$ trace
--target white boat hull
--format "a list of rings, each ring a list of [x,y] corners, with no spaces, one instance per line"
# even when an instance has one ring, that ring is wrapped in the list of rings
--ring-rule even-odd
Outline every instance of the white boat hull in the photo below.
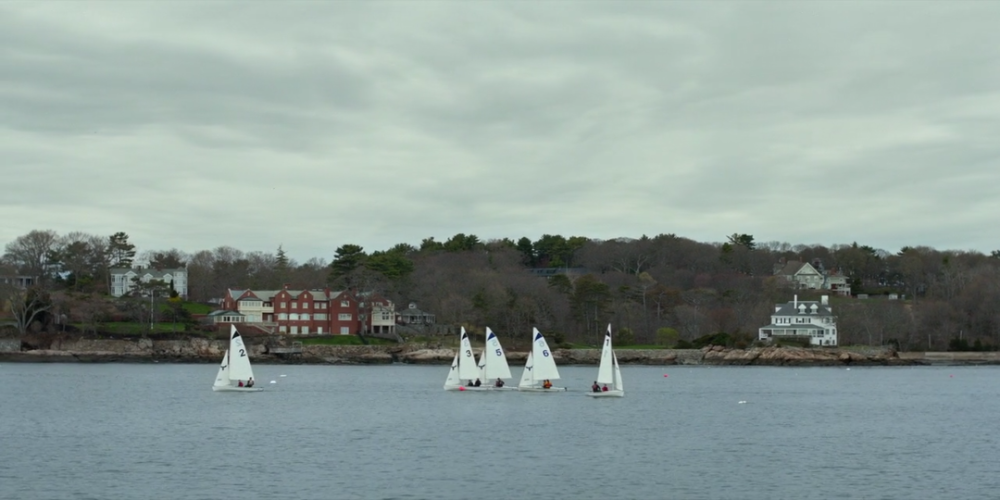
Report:
[[[588,396],[597,398],[604,397],[624,397],[624,391],[618,390],[608,390],[610,391],[594,392],[584,393]]]
[[[263,391],[263,388],[251,387],[220,386],[213,386],[213,391],[218,392],[259,392]]]
[[[568,389],[564,387],[556,387],[554,386],[548,389],[540,387],[518,387],[517,390],[523,392],[538,392],[542,393],[551,392],[564,392]]]

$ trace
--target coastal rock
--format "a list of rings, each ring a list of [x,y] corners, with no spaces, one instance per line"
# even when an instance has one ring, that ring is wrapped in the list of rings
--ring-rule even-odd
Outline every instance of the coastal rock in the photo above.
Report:
[[[451,349],[421,349],[401,354],[399,358],[401,362],[414,364],[448,364],[454,359],[455,351]]]

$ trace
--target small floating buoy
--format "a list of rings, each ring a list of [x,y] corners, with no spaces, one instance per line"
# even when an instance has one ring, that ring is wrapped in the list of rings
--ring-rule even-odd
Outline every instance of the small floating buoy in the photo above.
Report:
[[[668,374],[664,374],[663,377],[666,378],[668,377]]]
[[[281,374],[280,377],[286,377],[287,375],[285,374]]]
[[[846,367],[846,371],[850,371],[850,370],[849,366],[847,369]]]
[[[745,404],[748,402],[744,400],[742,400],[737,403],[739,404]]]
[[[950,378],[953,378],[955,376],[953,375],[949,375]]]
[[[459,391],[465,391],[465,387],[464,386],[460,386],[459,389]]]
[[[276,384],[276,382],[277,381],[273,380],[269,382],[272,384]]]

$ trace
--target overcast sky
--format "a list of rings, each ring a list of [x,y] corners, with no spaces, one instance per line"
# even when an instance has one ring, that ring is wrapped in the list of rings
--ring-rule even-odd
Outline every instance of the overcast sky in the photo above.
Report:
[[[371,251],[432,236],[441,241],[460,232],[486,239],[557,234],[605,239],[671,233],[701,241],[721,241],[734,232],[753,234],[756,240],[828,245],[856,241],[894,252],[906,244],[981,251],[996,249],[1000,193],[1000,7],[998,2],[399,2],[49,2],[0,2],[0,246],[36,228],[106,234],[125,230],[141,251],[175,248],[190,252],[222,246],[274,252],[279,245],[300,262],[312,257],[331,258],[337,246],[354,242]]]

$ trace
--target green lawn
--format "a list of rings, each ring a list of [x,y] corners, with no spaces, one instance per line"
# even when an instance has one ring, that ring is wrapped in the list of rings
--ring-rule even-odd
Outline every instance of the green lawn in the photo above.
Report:
[[[150,325],[146,323],[122,322],[109,322],[100,324],[98,329],[109,333],[121,335],[141,335],[150,333]],[[176,330],[179,334],[184,332],[184,325],[179,323],[154,323],[152,332],[155,334],[162,333],[172,333]],[[89,326],[86,326],[80,323],[75,323],[74,326],[82,330],[89,330]]]
[[[183,302],[182,307],[190,313],[197,315],[204,315],[209,313],[214,309],[212,306],[195,302]],[[165,303],[163,304],[159,304],[159,311],[170,311],[170,303]]]

